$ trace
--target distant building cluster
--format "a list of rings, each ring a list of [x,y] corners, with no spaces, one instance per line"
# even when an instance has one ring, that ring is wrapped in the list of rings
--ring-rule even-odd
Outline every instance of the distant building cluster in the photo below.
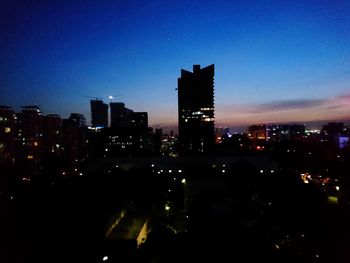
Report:
[[[90,100],[91,112],[91,126],[94,128],[104,128],[111,127],[115,128],[130,127],[139,127],[148,128],[148,116],[147,112],[134,112],[133,110],[126,108],[124,103],[120,102],[110,102],[109,107],[110,105],[110,126],[108,119],[108,104],[104,103],[102,100],[98,98],[94,100]]]
[[[350,135],[350,126],[346,126],[342,123],[331,122],[322,126],[322,130],[306,130],[305,125],[297,124],[274,124],[266,125],[262,124],[258,125],[253,125],[248,127],[248,132],[249,138],[255,141],[281,142],[286,141],[299,141],[321,143],[329,143],[340,148],[348,146]]]
[[[16,112],[9,106],[0,106],[0,162],[15,164],[36,173],[45,168],[43,163],[65,166],[88,159],[111,157],[128,157],[152,155],[177,157],[182,156],[213,155],[255,150],[262,151],[268,144],[288,142],[325,143],[333,147],[342,148],[349,147],[350,137],[350,128],[342,123],[331,122],[323,126],[322,130],[307,130],[303,124],[258,124],[250,126],[247,133],[232,134],[228,127],[215,127],[214,100],[214,64],[203,68],[198,65],[193,65],[193,72],[181,69],[181,75],[178,79],[178,136],[172,131],[168,134],[164,134],[162,129],[153,129],[148,126],[148,113],[134,111],[126,107],[124,103],[111,101],[108,106],[101,98],[90,99],[91,113],[91,126],[87,126],[84,115],[72,113],[69,118],[63,119],[58,115],[52,114],[44,115],[36,105],[22,107],[20,112]]]
[[[29,168],[27,172],[33,171],[37,172],[43,169],[42,162],[44,160],[48,162],[50,158],[59,157],[62,162],[69,163],[77,159],[83,158],[85,153],[84,149],[85,141],[85,137],[86,121],[83,115],[76,113],[72,113],[68,119],[63,119],[58,115],[53,114],[43,115],[38,106],[33,105],[31,106],[23,106],[20,112],[15,112],[11,107],[5,106],[0,106],[0,158],[1,162],[15,163],[20,167]]]
[[[291,125],[287,124],[265,125],[253,125],[248,127],[248,133],[250,138],[254,140],[263,140],[276,142],[285,141],[296,140],[300,140],[304,138],[305,134],[305,125],[293,124]]]
[[[126,107],[124,103],[120,102],[110,102],[109,106],[110,110],[110,125],[108,125],[108,105],[104,103],[101,99],[90,100],[91,110],[91,117],[90,138],[89,142],[91,150],[91,155],[97,157],[102,157],[121,156],[126,157],[143,155],[148,154],[155,155],[159,154],[168,155],[174,151],[175,147],[165,146],[169,142],[165,139],[168,135],[164,135],[161,129],[154,130],[148,126],[148,112],[136,112]],[[174,135],[172,135],[172,140],[169,141],[175,141],[176,139]]]
[[[69,166],[78,173],[77,163],[90,159],[117,156],[127,157],[148,154],[169,156],[175,151],[177,138],[172,130],[169,136],[159,129],[154,133],[152,129],[148,127],[148,112],[136,112],[125,107],[123,102],[110,102],[111,114],[110,128],[108,125],[108,105],[99,100],[91,100],[91,114],[92,126],[87,126],[85,117],[81,114],[73,113],[66,119],[62,119],[59,115],[53,114],[44,115],[38,105],[22,106],[20,112],[16,112],[10,106],[0,106],[0,162],[10,164],[25,170],[29,177],[37,175],[44,171],[46,166],[58,171],[60,167],[65,167],[62,174],[66,176]]]

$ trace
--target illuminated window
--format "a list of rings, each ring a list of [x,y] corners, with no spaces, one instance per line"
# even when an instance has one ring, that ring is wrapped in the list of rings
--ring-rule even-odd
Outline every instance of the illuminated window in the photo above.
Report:
[[[34,158],[33,155],[28,155],[27,158],[28,159],[30,160]]]
[[[34,143],[34,146],[38,146],[38,142],[36,140]]]
[[[10,133],[11,132],[11,128],[9,127],[5,127],[5,133]]]

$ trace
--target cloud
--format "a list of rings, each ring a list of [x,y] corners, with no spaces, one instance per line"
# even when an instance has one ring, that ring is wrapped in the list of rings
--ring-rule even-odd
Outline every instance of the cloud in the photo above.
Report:
[[[252,103],[237,105],[217,105],[216,110],[216,123],[231,125],[247,125],[259,123],[288,122],[299,122],[303,123],[312,121],[333,120],[350,120],[350,94],[342,94],[331,98],[323,98],[319,99],[307,98],[266,102],[262,103]]]
[[[338,96],[337,98],[340,99],[350,100],[350,93],[348,94],[343,94]]]
[[[252,108],[252,112],[259,112],[288,110],[292,110],[297,109],[297,110],[314,107],[320,106],[325,104],[328,101],[325,99],[293,99],[295,100],[290,100],[274,101],[266,103],[260,104]]]

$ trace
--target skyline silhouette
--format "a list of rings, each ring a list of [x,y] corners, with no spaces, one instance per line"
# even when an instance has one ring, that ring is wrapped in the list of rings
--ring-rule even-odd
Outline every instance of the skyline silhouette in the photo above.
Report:
[[[90,123],[89,105],[86,96],[100,97],[107,101],[110,94],[123,94],[122,100],[134,109],[148,112],[151,126],[163,125],[173,127],[177,124],[176,84],[179,68],[189,69],[193,64],[216,65],[216,126],[243,127],[256,123],[283,122],[295,122],[313,125],[332,121],[348,121],[350,111],[349,92],[350,22],[348,16],[350,5],[347,1],[330,2],[326,1],[283,1],[276,4],[268,4],[258,1],[247,3],[243,1],[229,2],[192,1],[185,5],[182,1],[164,4],[157,1],[150,1],[145,4],[138,1],[127,2],[109,1],[84,3],[80,1],[56,1],[31,4],[19,1],[4,1],[1,5],[1,22],[0,33],[4,40],[0,44],[0,54],[2,58],[0,65],[0,104],[12,106],[17,110],[24,105],[38,104],[45,113],[57,113],[66,118],[72,111],[84,114]]]

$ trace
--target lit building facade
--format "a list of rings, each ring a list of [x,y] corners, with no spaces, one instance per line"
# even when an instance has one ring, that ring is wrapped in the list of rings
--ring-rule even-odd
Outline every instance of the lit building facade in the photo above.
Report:
[[[214,129],[214,64],[201,69],[199,65],[193,65],[193,73],[182,69],[180,78],[178,78],[178,108],[179,142],[180,152],[187,154],[192,154],[209,152],[212,148],[215,142]]]
[[[249,138],[255,140],[264,140],[264,142],[267,138],[266,133],[266,125],[260,124],[262,125],[253,125],[248,127]]]
[[[16,142],[16,126],[17,118],[14,111],[11,107],[5,106],[0,106],[0,161],[12,161],[15,156]]]

